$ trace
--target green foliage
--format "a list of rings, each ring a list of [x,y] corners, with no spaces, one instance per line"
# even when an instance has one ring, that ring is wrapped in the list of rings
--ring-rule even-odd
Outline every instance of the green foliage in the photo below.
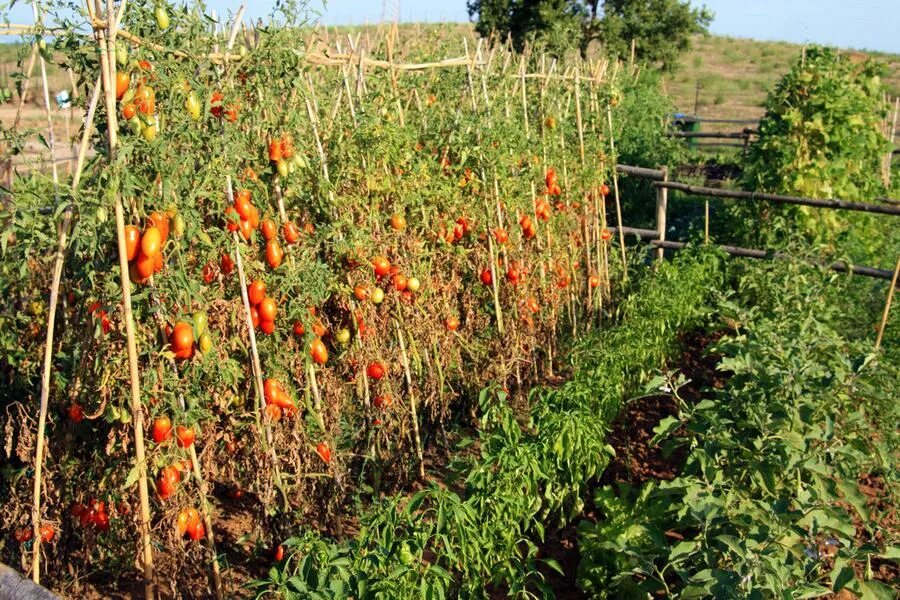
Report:
[[[760,123],[760,138],[751,148],[745,171],[745,184],[749,189],[811,197],[870,201],[885,192],[881,178],[881,162],[889,146],[880,125],[885,114],[880,66],[871,59],[861,63],[830,49],[811,46],[778,84],[767,100],[765,116]],[[810,234],[831,237],[844,226],[834,212],[815,211],[805,208],[780,210],[771,214],[786,215],[789,220],[798,220]]]
[[[253,586],[263,591],[294,592],[298,576],[308,586],[309,577],[301,573],[307,554],[316,553],[319,564],[334,564],[334,556],[349,556],[352,564],[340,585],[354,590],[357,598],[439,598],[454,594],[464,597],[486,597],[486,586],[499,586],[515,597],[526,597],[536,590],[549,598],[551,593],[537,567],[542,564],[559,571],[555,562],[538,558],[536,542],[544,538],[545,522],[564,525],[581,512],[586,485],[601,474],[612,453],[603,438],[624,394],[633,390],[672,351],[675,331],[697,323],[707,312],[707,300],[720,283],[722,264],[716,251],[686,252],[640,282],[639,290],[621,309],[622,324],[583,341],[573,353],[575,377],[560,388],[536,390],[532,408],[524,423],[512,410],[503,391],[483,389],[478,403],[482,413],[478,455],[458,460],[453,470],[464,478],[464,496],[434,484],[411,497],[397,496],[373,505],[362,518],[361,532],[347,549],[324,549],[320,540],[304,549],[292,544],[289,559]],[[328,599],[327,584],[320,576],[318,592]],[[310,587],[308,594],[294,597],[316,597]]]
[[[510,36],[516,49],[522,50],[527,42],[538,45],[552,52],[561,53],[577,46],[584,55],[591,41],[599,39],[611,56],[627,60],[634,40],[636,60],[668,70],[673,69],[679,56],[689,49],[691,36],[705,31],[712,19],[711,13],[704,8],[695,9],[682,0],[605,0],[602,4],[597,0],[468,0],[467,6],[471,19],[477,16],[476,29],[483,37],[496,33],[503,37]]]
[[[739,329],[722,339],[711,349],[724,355],[718,369],[732,373],[727,387],[694,405],[681,401],[680,416],[661,421],[655,438],[671,449],[679,445],[690,448],[682,474],[670,482],[651,482],[639,488],[601,488],[595,496],[596,506],[606,517],[598,523],[583,522],[578,529],[582,557],[578,579],[583,588],[599,597],[620,597],[664,590],[667,597],[812,597],[845,588],[865,597],[892,597],[887,587],[868,576],[857,577],[852,564],[868,565],[879,556],[896,554],[898,541],[886,530],[884,542],[861,542],[853,518],[858,517],[870,541],[878,525],[870,520],[869,507],[856,482],[863,473],[882,476],[888,489],[896,487],[895,452],[883,437],[897,423],[896,365],[874,363],[865,346],[852,343],[830,324],[837,311],[820,300],[835,278],[795,265],[781,271],[756,269],[741,284],[741,297],[781,290],[764,308],[723,299],[720,309]],[[883,387],[879,391],[863,383],[874,375]],[[771,288],[757,286],[760,279],[771,279]]]
[[[636,61],[657,66],[668,71],[674,70],[681,55],[689,50],[692,35],[705,32],[712,19],[712,13],[704,7],[692,8],[689,2],[681,0],[604,0],[603,5],[603,18],[598,22],[592,22],[584,43],[589,43],[595,35],[613,56],[623,59],[630,57],[632,40],[634,41]]]

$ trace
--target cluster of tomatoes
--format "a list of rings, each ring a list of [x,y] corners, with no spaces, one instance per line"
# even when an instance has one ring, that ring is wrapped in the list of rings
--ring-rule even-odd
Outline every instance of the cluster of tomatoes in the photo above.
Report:
[[[282,384],[277,380],[273,378],[265,379],[264,386],[264,398],[266,406],[265,410],[268,417],[274,421],[279,421],[284,413],[285,415],[292,416],[296,410],[296,405]]]
[[[545,184],[547,189],[547,193],[551,196],[559,196],[562,194],[562,190],[558,182],[558,175],[553,167],[549,167],[545,174]]]
[[[145,283],[153,274],[161,271],[165,263],[163,249],[170,232],[170,220],[177,236],[184,233],[184,221],[173,209],[164,213],[155,211],[149,217],[144,231],[133,225],[126,225],[125,230],[126,255],[130,265],[130,271],[131,279],[136,283]]]
[[[192,316],[192,322],[177,321],[173,327],[167,329],[170,346],[176,360],[186,360],[192,358],[197,347],[203,355],[212,349],[212,339],[207,330],[208,317],[206,313],[201,311],[196,311]]]
[[[14,533],[14,539],[21,544],[25,544],[33,539],[33,528],[28,527],[18,529]],[[52,525],[48,524],[43,524],[40,528],[40,538],[42,543],[49,543],[55,538],[55,531]]]
[[[106,334],[110,332],[111,326],[111,321],[106,311],[101,308],[101,304],[98,300],[88,306],[88,313],[94,316],[94,318],[100,321],[102,333]]]
[[[223,93],[219,91],[215,91],[211,94],[210,101],[210,111],[213,116],[219,119],[224,119],[232,123],[237,121],[239,110],[239,104],[235,103],[229,103],[225,102],[225,97]]]
[[[183,509],[179,512],[176,518],[176,531],[180,537],[188,536],[192,541],[198,541],[205,536],[205,527],[202,522],[198,511],[192,507]]]
[[[80,524],[84,527],[91,527],[101,532],[108,531],[110,526],[110,519],[107,510],[106,502],[93,497],[87,504],[73,503],[70,509],[71,514],[79,520]],[[120,507],[120,513],[125,507],[123,503]]]
[[[253,327],[261,329],[265,334],[273,334],[275,327],[275,319],[277,315],[277,304],[274,299],[266,295],[266,286],[264,282],[260,280],[254,280],[252,283],[248,284],[247,289],[248,298],[250,306],[250,313]]]
[[[278,174],[281,178],[285,178],[290,174],[294,173],[296,169],[305,168],[307,164],[302,154],[295,151],[293,140],[291,134],[282,134],[281,136],[270,141],[268,147],[268,157],[270,161],[275,167]]]
[[[251,199],[251,192],[246,189],[240,189],[234,197],[233,204],[226,209],[227,230],[231,232],[239,231],[245,240],[250,240],[251,236],[260,224],[260,215],[257,207],[252,204]]]
[[[128,71],[123,69],[117,71],[115,80],[116,96],[121,105],[121,115],[135,135],[140,135],[149,142],[154,141],[157,137],[159,125],[155,102],[156,98],[155,91],[148,81],[155,78],[152,73],[152,66],[146,59],[137,63],[137,73],[134,78],[137,85],[132,88],[132,76]],[[127,65],[127,50],[117,48],[117,59],[122,66]]]
[[[166,500],[176,492],[183,472],[190,469],[189,461],[179,461],[171,465],[164,467],[157,479],[157,493],[162,500]],[[173,428],[170,418],[166,416],[160,416],[153,421],[151,432],[151,437],[156,444],[165,444],[173,438]],[[178,448],[189,448],[195,443],[196,433],[194,428],[180,425],[174,429],[174,435]]]

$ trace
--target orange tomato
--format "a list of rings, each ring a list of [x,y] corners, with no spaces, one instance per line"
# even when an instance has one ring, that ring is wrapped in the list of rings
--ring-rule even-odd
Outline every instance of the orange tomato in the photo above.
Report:
[[[261,321],[274,321],[277,313],[277,305],[274,299],[270,297],[266,297],[259,303],[258,310]]]
[[[141,238],[141,252],[148,257],[154,257],[161,252],[162,242],[162,238],[160,230],[154,226],[149,226],[144,232]]]
[[[126,256],[128,261],[134,260],[138,253],[138,251],[141,245],[141,234],[139,229],[133,225],[126,225],[124,230],[125,234]]]
[[[328,352],[324,343],[317,337],[311,342],[310,347],[311,356],[316,364],[323,365],[328,361]]]
[[[121,71],[117,71],[116,76],[116,80],[115,84],[116,88],[116,96],[117,100],[121,99],[127,91],[130,85],[130,79],[129,75],[125,72]]]
[[[276,269],[282,262],[284,253],[280,245],[277,240],[272,240],[266,243],[266,260],[271,269]]]
[[[251,306],[257,306],[265,297],[266,288],[265,283],[260,280],[255,280],[250,284],[248,286],[248,296]]]
[[[300,232],[297,226],[292,222],[286,222],[283,226],[283,233],[285,240],[289,244],[296,243],[300,236]]]
[[[268,219],[264,219],[261,223],[261,231],[263,238],[267,241],[274,239],[277,233],[277,229],[275,224],[272,220]]]

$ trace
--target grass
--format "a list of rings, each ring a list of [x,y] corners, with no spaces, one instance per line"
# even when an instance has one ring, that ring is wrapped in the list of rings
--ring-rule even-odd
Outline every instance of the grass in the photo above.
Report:
[[[802,45],[783,42],[762,41],[718,36],[696,36],[692,50],[682,58],[680,69],[668,77],[665,82],[667,92],[672,95],[679,112],[694,113],[696,100],[696,113],[703,117],[725,119],[756,119],[762,116],[767,93],[802,53]],[[886,66],[885,83],[890,96],[900,96],[900,55],[872,52],[865,53],[881,62]]]

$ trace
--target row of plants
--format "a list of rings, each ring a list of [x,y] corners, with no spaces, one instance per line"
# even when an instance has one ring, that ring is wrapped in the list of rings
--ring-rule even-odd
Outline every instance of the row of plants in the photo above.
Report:
[[[654,271],[645,270],[632,295],[618,307],[618,325],[596,332],[577,342],[571,353],[572,378],[561,386],[536,388],[531,391],[528,412],[517,414],[509,404],[507,394],[496,386],[485,388],[479,398],[481,416],[477,440],[464,440],[448,477],[411,496],[400,494],[372,505],[361,517],[360,534],[344,546],[310,534],[292,537],[284,543],[283,561],[270,570],[268,577],[253,584],[260,596],[276,592],[287,598],[399,598],[488,597],[493,589],[516,597],[553,596],[539,569],[562,569],[558,564],[537,554],[546,528],[564,525],[582,512],[586,487],[602,473],[613,451],[604,439],[624,395],[632,392],[676,350],[675,334],[703,322],[709,310],[709,301],[723,281],[723,261],[715,250],[698,250],[685,253]]]
[[[479,390],[494,384],[520,417],[530,387],[559,369],[561,340],[596,329],[624,271],[606,219],[614,212],[613,145],[625,121],[664,122],[623,99],[652,90],[638,74],[579,61],[552,68],[582,73],[584,80],[548,76],[540,82],[514,76],[517,62],[532,75],[551,68],[540,56],[517,57],[500,45],[470,73],[463,64],[422,75],[315,65],[313,58],[335,43],[296,28],[272,26],[241,37],[228,62],[218,58],[228,42],[213,35],[202,6],[170,8],[159,18],[160,2],[129,2],[121,23],[140,44],[121,37],[109,52],[111,102],[100,102],[89,138],[92,152],[77,188],[37,171],[15,179],[3,211],[0,332],[0,426],[7,434],[0,491],[3,543],[0,559],[28,571],[40,557],[44,584],[74,596],[85,593],[86,582],[108,593],[136,576],[130,548],[145,522],[161,588],[202,590],[214,560],[232,589],[241,577],[212,544],[236,505],[252,514],[241,535],[246,555],[276,545],[298,526],[334,531],[343,515],[423,479],[448,427],[477,423],[495,403],[478,404]],[[32,516],[40,380],[58,228],[72,208],[53,344],[40,515]],[[46,44],[77,77],[81,109],[90,99],[101,63],[94,41],[71,27]],[[413,44],[397,43],[394,61],[422,62],[462,52],[460,41],[432,31]],[[132,377],[122,285],[130,288],[138,380]],[[388,58],[388,40],[376,36],[366,55]],[[13,148],[40,132],[6,132]],[[146,439],[146,462],[136,461],[139,429]],[[52,543],[42,542],[35,521],[53,528]],[[125,222],[120,233],[115,217],[120,201]],[[147,481],[147,519],[140,495]],[[653,132],[647,151],[663,137]]]
[[[717,367],[728,381],[721,389],[708,388],[700,402],[687,402],[677,393],[685,378],[671,371],[665,379],[679,405],[678,415],[661,420],[652,441],[669,453],[685,448],[687,457],[679,475],[670,481],[651,481],[640,486],[610,485],[597,488],[593,501],[602,519],[579,524],[579,585],[594,597],[629,597],[663,592],[667,597],[811,597],[850,592],[861,598],[894,598],[898,579],[900,532],[891,514],[898,500],[898,379],[900,372],[896,346],[873,354],[871,330],[848,326],[860,313],[877,314],[862,303],[847,302],[861,283],[792,262],[746,266],[732,292],[719,295],[715,310],[730,330],[707,350],[721,357]]]

